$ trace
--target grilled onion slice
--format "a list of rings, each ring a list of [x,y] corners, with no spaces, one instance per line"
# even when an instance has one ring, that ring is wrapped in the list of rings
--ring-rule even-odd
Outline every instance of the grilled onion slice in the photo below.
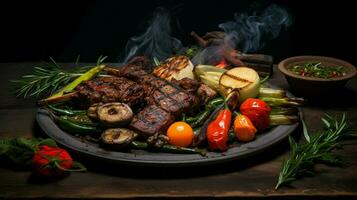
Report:
[[[220,78],[219,83],[220,91],[223,96],[228,97],[232,91],[239,91],[239,102],[243,102],[246,99],[252,97],[256,97],[259,93],[260,80],[259,77],[258,73],[254,70],[250,68],[246,67],[237,67],[229,70],[224,73],[223,74]]]

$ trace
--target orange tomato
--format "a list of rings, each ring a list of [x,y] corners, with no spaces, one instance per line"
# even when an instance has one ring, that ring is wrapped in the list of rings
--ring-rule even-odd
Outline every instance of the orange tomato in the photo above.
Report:
[[[168,129],[167,131],[167,135],[169,139],[169,143],[172,145],[182,147],[187,147],[192,143],[194,136],[194,132],[190,125],[184,122],[179,121],[181,122],[176,122],[171,125]]]

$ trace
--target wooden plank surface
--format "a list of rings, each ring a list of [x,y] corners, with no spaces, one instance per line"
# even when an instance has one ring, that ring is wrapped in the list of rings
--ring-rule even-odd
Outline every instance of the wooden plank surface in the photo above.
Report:
[[[0,168],[0,198],[55,198],[75,198],[79,199],[86,198],[113,198],[126,199],[149,198],[153,199],[172,198],[200,198],[204,199],[223,198],[258,198],[265,197],[269,199],[294,199],[300,197],[307,199],[324,199],[357,198],[357,140],[346,141],[344,148],[336,152],[344,157],[348,164],[343,168],[328,167],[324,165],[318,165],[316,169],[319,173],[314,177],[301,179],[293,183],[291,187],[285,187],[276,191],[273,189],[283,160],[288,156],[289,148],[288,144],[286,139],[268,150],[252,157],[218,165],[190,168],[149,168],[129,167],[88,160],[74,156],[88,167],[89,171],[85,173],[73,173],[63,179],[50,182],[46,182],[33,179],[28,171],[16,171],[5,168]],[[2,63],[0,67],[5,70],[0,76],[1,93],[0,98],[0,138],[24,136],[45,136],[35,121],[35,113],[36,109],[34,101],[14,98],[9,91],[10,86],[8,80],[15,79],[28,72],[35,63]],[[333,114],[347,113],[351,128],[357,129],[357,105],[356,100],[357,80],[353,79],[349,84],[346,90],[337,98],[332,98],[325,101],[310,102],[302,109],[309,128],[316,130],[322,127],[319,119],[326,112]],[[288,89],[285,79],[276,70],[271,81],[274,85]],[[301,127],[292,134],[297,139],[301,139]]]

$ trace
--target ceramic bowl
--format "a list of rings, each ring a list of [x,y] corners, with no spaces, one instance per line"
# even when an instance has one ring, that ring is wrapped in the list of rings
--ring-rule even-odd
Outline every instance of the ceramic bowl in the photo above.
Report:
[[[301,96],[314,98],[319,97],[325,97],[329,95],[335,95],[344,87],[348,80],[352,79],[356,74],[356,68],[351,64],[345,61],[338,59],[330,57],[316,56],[294,56],[296,57],[291,57],[284,60],[279,63],[278,67],[281,73],[285,75],[286,79],[294,93]],[[340,66],[344,67],[345,71],[345,75],[343,76],[326,79],[322,78],[314,77],[308,77],[295,74],[287,69],[288,67],[307,63],[309,62],[320,62],[326,66]]]

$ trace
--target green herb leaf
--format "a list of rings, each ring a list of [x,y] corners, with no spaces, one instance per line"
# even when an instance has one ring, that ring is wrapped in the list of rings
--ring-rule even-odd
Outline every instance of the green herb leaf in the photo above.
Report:
[[[312,134],[311,138],[307,139],[308,143],[298,144],[289,136],[289,140],[291,148],[291,152],[289,158],[283,162],[282,166],[275,189],[277,189],[282,186],[290,183],[295,180],[304,176],[311,176],[315,173],[313,169],[316,162],[318,162],[336,166],[341,166],[343,163],[342,159],[338,156],[331,152],[342,145],[338,142],[343,139],[347,136],[352,136],[355,134],[352,132],[347,130],[347,126],[345,114],[344,113],[340,120],[339,120],[328,115],[321,121],[326,125],[327,129],[323,131]],[[308,132],[305,123],[302,120],[304,130],[305,139]]]
[[[303,133],[306,140],[306,141],[310,143],[310,137],[308,132],[307,127],[305,123],[303,118],[301,116],[301,120],[303,128]]]
[[[49,138],[41,140],[38,144],[38,146],[42,146],[45,145],[53,147],[57,147],[57,145],[55,141]]]
[[[77,161],[74,161],[72,166],[71,170],[82,171],[86,171],[87,169],[84,165]]]

